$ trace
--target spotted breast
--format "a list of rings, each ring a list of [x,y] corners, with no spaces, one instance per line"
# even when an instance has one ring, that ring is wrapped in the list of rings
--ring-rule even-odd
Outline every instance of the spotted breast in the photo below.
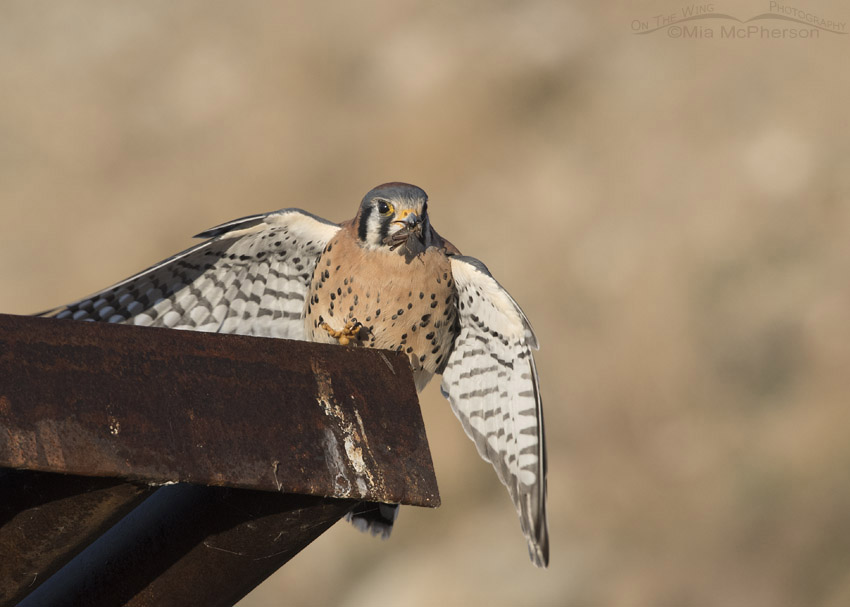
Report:
[[[409,356],[418,391],[422,389],[434,374],[440,371],[447,359],[458,331],[457,294],[451,271],[451,263],[442,245],[405,251],[393,250],[386,246],[369,246],[369,217],[359,216],[347,223],[326,246],[312,276],[305,311],[305,327],[310,341],[337,343],[336,335],[348,328],[352,337],[351,344],[405,352]],[[378,223],[377,236],[382,232]],[[359,229],[362,221],[366,229]],[[365,232],[366,240],[359,238]]]

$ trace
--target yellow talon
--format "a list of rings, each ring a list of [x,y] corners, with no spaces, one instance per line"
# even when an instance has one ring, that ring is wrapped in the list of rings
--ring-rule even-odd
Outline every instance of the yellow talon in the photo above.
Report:
[[[345,346],[349,345],[353,341],[360,340],[359,334],[362,327],[362,324],[355,320],[349,320],[345,325],[342,330],[338,331],[330,327],[326,322],[322,323],[321,327],[330,334],[332,338],[338,339],[340,345]]]

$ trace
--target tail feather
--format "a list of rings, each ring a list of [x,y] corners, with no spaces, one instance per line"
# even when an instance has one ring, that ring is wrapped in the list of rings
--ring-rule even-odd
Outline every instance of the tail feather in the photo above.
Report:
[[[371,533],[374,536],[379,536],[383,539],[388,539],[392,530],[393,525],[398,516],[399,508],[398,504],[390,504],[370,502],[364,502],[359,504],[351,511],[346,515],[346,519],[354,525],[359,531]]]

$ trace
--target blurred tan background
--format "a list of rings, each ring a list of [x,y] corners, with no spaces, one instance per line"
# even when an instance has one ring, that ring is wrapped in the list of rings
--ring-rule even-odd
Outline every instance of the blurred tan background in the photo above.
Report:
[[[191,234],[234,217],[295,205],[336,221],[350,218],[365,191],[386,180],[407,180],[428,190],[433,224],[466,253],[481,258],[523,306],[540,336],[539,365],[549,438],[551,570],[533,569],[508,495],[468,440],[433,382],[421,399],[444,505],[437,510],[403,509],[392,539],[382,543],[340,523],[240,603],[245,607],[285,605],[506,605],[761,606],[850,605],[850,154],[850,35],[821,32],[817,39],[717,39],[721,21],[700,21],[716,38],[682,39],[666,30],[635,36],[633,28],[690,5],[674,0],[617,4],[586,1],[249,3],[185,2],[2,3],[0,20],[0,312],[24,314],[58,305],[99,289],[191,244]],[[850,23],[850,7],[838,1],[793,4],[823,19]],[[712,8],[743,20],[769,10],[769,2],[712,3]]]

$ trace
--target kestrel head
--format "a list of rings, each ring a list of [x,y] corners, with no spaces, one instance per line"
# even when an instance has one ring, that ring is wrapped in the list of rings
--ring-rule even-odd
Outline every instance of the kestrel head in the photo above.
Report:
[[[384,248],[408,255],[415,255],[423,251],[432,244],[433,237],[427,213],[427,195],[421,188],[405,183],[393,182],[377,186],[366,194],[361,203],[355,222],[358,236],[361,246],[374,249]]]

